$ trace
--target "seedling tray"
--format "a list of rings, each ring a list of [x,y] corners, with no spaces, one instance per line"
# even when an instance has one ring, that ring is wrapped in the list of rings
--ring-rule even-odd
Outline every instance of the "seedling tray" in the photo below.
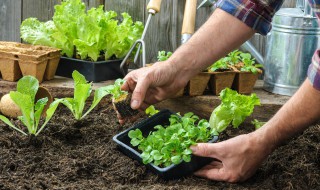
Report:
[[[150,132],[154,130],[154,126],[159,125],[168,125],[170,116],[174,113],[169,110],[163,110],[151,117],[146,119],[130,128],[120,133],[113,137],[113,140],[117,143],[119,150],[129,157],[138,161],[143,165],[141,154],[137,148],[133,147],[130,143],[131,139],[127,136],[130,130],[139,129],[142,131],[144,137],[146,137]],[[192,155],[191,162],[184,162],[184,161],[177,165],[173,164],[167,167],[163,168],[158,167],[151,163],[146,165],[148,169],[158,175],[165,180],[176,179],[192,174],[192,173],[213,161],[213,159],[205,157],[200,157]],[[218,141],[218,135],[208,142],[211,143]]]
[[[122,61],[123,60],[118,60],[100,61],[94,62],[83,60],[65,57],[61,57],[57,70],[56,75],[65,77],[72,78],[72,73],[75,69],[76,70],[86,77],[85,78],[89,81],[96,82],[97,82],[109,80],[113,80],[119,78],[123,78],[123,75],[120,69],[120,65]]]

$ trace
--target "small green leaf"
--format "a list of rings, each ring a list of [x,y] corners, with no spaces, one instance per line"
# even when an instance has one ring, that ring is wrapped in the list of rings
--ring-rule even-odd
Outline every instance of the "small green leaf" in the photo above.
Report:
[[[35,101],[35,97],[39,87],[39,83],[37,79],[35,77],[31,76],[23,76],[17,83],[17,92],[19,92],[26,95],[30,96],[30,97],[33,103]]]
[[[191,160],[191,155],[183,155],[182,158],[185,162],[190,162]]]
[[[46,118],[44,123],[41,127],[37,132],[35,135],[37,136],[44,128],[50,120],[52,117],[58,106],[63,100],[64,99],[56,99],[56,100],[52,102],[46,112]]]
[[[11,123],[9,119],[2,115],[0,115],[0,120],[1,120],[5,123],[10,127],[23,134],[23,135],[27,135],[25,132],[16,127]]]
[[[179,164],[181,161],[181,156],[179,155],[178,155],[171,157],[171,159],[172,163],[177,164]]]
[[[136,138],[132,138],[130,142],[132,146],[138,146],[140,143],[142,141]]]

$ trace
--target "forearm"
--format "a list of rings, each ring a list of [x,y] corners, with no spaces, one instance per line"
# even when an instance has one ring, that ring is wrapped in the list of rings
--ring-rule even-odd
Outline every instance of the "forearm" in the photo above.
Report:
[[[168,61],[175,65],[176,70],[179,71],[178,75],[182,74],[178,77],[187,81],[193,76],[207,67],[231,51],[237,48],[254,34],[255,31],[242,22],[238,19],[220,9],[216,9],[216,10],[211,16],[205,24],[198,30],[188,42],[180,47],[171,57]]]
[[[271,152],[272,151],[286,140],[301,132],[311,125],[316,122],[320,119],[320,91],[313,88],[308,78],[294,95],[277,113],[277,114],[260,129],[255,132],[257,136],[260,140],[265,142],[266,147],[269,147]]]

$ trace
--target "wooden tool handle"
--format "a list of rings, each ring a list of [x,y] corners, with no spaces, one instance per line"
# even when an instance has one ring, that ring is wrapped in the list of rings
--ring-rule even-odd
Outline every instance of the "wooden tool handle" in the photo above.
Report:
[[[160,10],[162,0],[150,0],[147,6],[147,10],[154,10],[156,14],[157,13],[161,11]]]
[[[182,34],[193,34],[195,30],[195,26],[196,12],[197,0],[186,0],[186,3],[184,13],[183,23],[182,30]]]

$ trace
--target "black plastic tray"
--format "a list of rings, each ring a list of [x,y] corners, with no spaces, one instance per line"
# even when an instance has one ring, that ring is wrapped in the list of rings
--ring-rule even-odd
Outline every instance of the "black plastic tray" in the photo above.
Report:
[[[168,110],[162,110],[162,111],[151,117],[122,132],[113,137],[113,139],[118,145],[118,149],[129,157],[138,161],[142,164],[141,154],[130,144],[130,140],[131,140],[128,136],[128,131],[139,128],[143,132],[143,136],[147,136],[150,132],[150,131],[154,130],[154,126],[161,124],[162,125],[168,125],[170,116],[175,113]],[[191,174],[197,170],[210,163],[214,159],[205,157],[200,157],[192,155],[191,162],[184,162],[184,161],[177,165],[173,164],[167,167],[163,168],[158,167],[151,163],[146,165],[151,171],[157,174],[161,177],[166,180],[173,179],[177,179]],[[209,141],[210,143],[218,141],[218,136],[216,136],[211,140]]]
[[[56,75],[65,77],[72,78],[72,73],[75,69],[76,70],[86,77],[85,78],[89,81],[96,82],[97,82],[109,80],[113,80],[119,78],[123,78],[123,75],[120,69],[120,65],[122,61],[122,60],[99,61],[95,62],[94,62],[77,59],[65,57],[61,57],[56,73]]]

